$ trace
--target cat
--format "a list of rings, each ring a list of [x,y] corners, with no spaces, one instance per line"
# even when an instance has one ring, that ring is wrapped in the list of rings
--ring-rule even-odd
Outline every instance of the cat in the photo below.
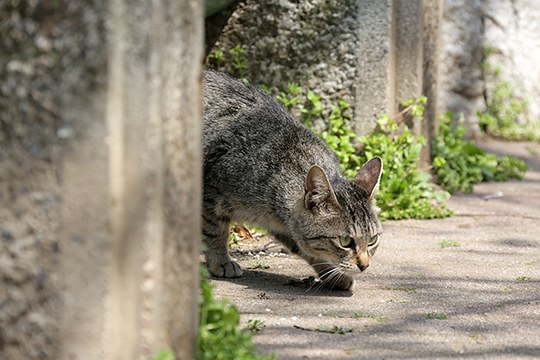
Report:
[[[307,261],[317,273],[322,284],[330,289],[349,290],[353,287],[353,271],[357,266],[362,272],[369,266],[370,258],[378,247],[382,228],[377,216],[379,210],[375,204],[375,196],[378,190],[383,164],[378,156],[365,163],[354,179],[348,180],[342,176],[339,163],[324,141],[315,135],[305,126],[286,112],[280,103],[254,86],[248,85],[220,72],[206,70],[204,74],[203,117],[203,236],[207,248],[205,253],[207,266],[211,274],[217,277],[240,277],[243,271],[236,262],[232,261],[228,251],[229,225],[232,221],[265,227],[271,235],[291,251]]]

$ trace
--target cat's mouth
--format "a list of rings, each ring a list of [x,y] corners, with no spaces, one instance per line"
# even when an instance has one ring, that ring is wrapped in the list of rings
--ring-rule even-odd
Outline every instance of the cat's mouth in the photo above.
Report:
[[[355,264],[348,262],[342,262],[336,265],[344,272],[349,274],[353,274],[357,272],[359,270],[360,272],[364,272],[369,266],[369,260],[367,263],[361,262],[359,262]]]

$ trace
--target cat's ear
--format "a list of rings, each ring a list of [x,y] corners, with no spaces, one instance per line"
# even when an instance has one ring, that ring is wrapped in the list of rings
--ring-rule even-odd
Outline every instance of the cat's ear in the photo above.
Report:
[[[364,164],[364,165],[352,181],[358,185],[365,190],[369,194],[370,198],[374,197],[378,191],[379,183],[381,177],[383,166],[382,159],[379,157],[374,157]]]
[[[309,170],[306,181],[306,192],[304,198],[305,208],[314,213],[330,213],[340,208],[340,207],[333,189],[327,176],[323,169],[316,165],[314,165]]]

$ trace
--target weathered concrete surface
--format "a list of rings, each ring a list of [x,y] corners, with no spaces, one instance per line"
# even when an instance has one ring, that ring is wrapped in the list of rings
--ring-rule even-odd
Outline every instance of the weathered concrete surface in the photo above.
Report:
[[[438,35],[438,26],[425,26],[430,33],[425,37],[424,25],[438,25],[438,17],[432,9],[439,10],[440,0],[420,1],[400,1],[394,0],[374,1],[362,0],[303,2],[287,0],[276,0],[264,1],[248,0],[240,4],[229,20],[214,49],[222,49],[226,60],[231,49],[240,46],[245,52],[246,64],[239,66],[233,61],[217,66],[221,71],[281,90],[285,90],[289,81],[320,94],[324,103],[333,103],[342,98],[351,105],[351,123],[357,133],[366,134],[376,126],[376,120],[384,114],[397,112],[399,103],[421,95],[423,78],[429,73],[429,86],[423,88],[430,98],[436,99],[436,69],[436,42],[423,40],[437,39]],[[432,70],[426,72],[422,65]]]
[[[203,54],[203,2],[196,0],[146,2],[117,0],[109,3],[90,0],[75,1],[11,1],[0,4],[0,201],[0,359],[150,359],[159,350],[170,348],[182,359],[193,359],[196,347],[201,191],[201,61]]]
[[[520,121],[533,121],[540,126],[540,70],[537,65],[540,58],[540,2],[536,0],[515,0],[497,1],[491,0],[486,2],[484,9],[485,19],[485,34],[484,47],[495,49],[495,53],[486,60],[493,66],[499,66],[502,70],[500,81],[509,81],[512,85],[516,97],[528,100],[526,113]],[[488,96],[493,90],[494,84],[488,83]]]
[[[512,152],[524,157],[533,168],[523,181],[479,184],[471,194],[453,196],[449,204],[457,215],[448,219],[425,221],[385,221],[383,241],[371,266],[364,274],[358,276],[353,292],[330,292],[313,289],[293,282],[313,275],[308,266],[301,260],[289,255],[275,253],[281,248],[270,244],[258,260],[252,256],[238,256],[244,269],[258,261],[271,267],[267,269],[246,270],[243,278],[231,281],[214,280],[217,294],[230,298],[239,307],[244,322],[253,319],[265,320],[266,327],[255,336],[255,341],[262,351],[279,353],[281,359],[445,358],[490,359],[534,358],[540,356],[540,224],[540,144],[523,144],[491,143],[484,146],[496,151]],[[353,332],[343,334],[315,332],[321,325],[349,327]],[[242,247],[256,253],[267,244],[267,240],[259,240]],[[501,190],[503,197],[487,201],[481,197]],[[442,241],[458,242],[459,246],[442,248]]]
[[[61,147],[65,139],[74,133],[72,124],[78,120],[83,127],[91,114],[66,113],[66,108],[78,100],[80,94],[99,88],[103,81],[103,70],[107,55],[102,49],[105,35],[104,22],[106,7],[103,1],[3,1],[0,6],[0,28],[2,33],[0,43],[0,359],[57,359],[60,333],[59,317],[64,313],[60,293],[63,287],[63,273],[59,263],[69,246],[58,238],[62,222],[61,205],[65,195],[60,185],[63,180],[62,163],[64,154]],[[95,259],[95,253],[88,252],[85,260]],[[86,225],[95,218],[86,216]],[[79,279],[80,283],[86,282],[87,277]],[[80,319],[79,323],[86,323],[88,319]],[[86,290],[91,292],[94,287],[88,286]],[[93,193],[95,199],[101,194]],[[74,242],[83,242],[79,237]]]
[[[463,113],[471,123],[472,129],[477,121],[475,113],[486,111],[486,101],[498,81],[507,81],[511,84],[515,97],[528,100],[527,110],[520,120],[537,123],[540,119],[540,70],[537,65],[540,54],[540,3],[536,0],[444,0],[444,20],[442,24],[441,81],[440,101],[442,109],[458,114]],[[489,48],[494,53],[486,59],[492,67],[500,67],[502,73],[498,79],[486,75],[483,70],[484,50]]]

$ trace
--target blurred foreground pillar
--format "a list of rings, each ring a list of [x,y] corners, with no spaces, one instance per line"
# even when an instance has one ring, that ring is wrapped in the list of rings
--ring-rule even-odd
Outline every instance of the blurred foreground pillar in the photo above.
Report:
[[[105,88],[80,95],[80,101],[71,102],[65,111],[81,114],[74,124],[77,133],[67,145],[64,166],[61,242],[65,245],[62,260],[64,288],[62,294],[64,308],[60,331],[60,359],[151,359],[159,350],[172,349],[178,359],[193,359],[196,349],[201,186],[201,66],[203,51],[203,25],[202,2],[195,0],[126,1],[114,0],[109,3],[107,40],[108,62]]]

